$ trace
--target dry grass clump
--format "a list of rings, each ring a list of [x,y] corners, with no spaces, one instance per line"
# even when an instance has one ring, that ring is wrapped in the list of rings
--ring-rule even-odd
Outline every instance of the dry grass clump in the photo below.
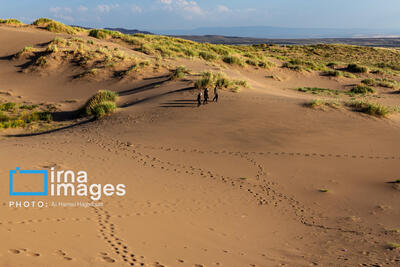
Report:
[[[0,19],[0,24],[4,24],[18,26],[22,25],[24,24],[20,21],[16,19]]]
[[[28,56],[33,55],[33,53],[37,51],[37,49],[31,46],[27,46],[25,47],[19,51],[14,55],[15,56],[13,57],[18,59],[24,56]]]
[[[117,93],[112,91],[106,90],[100,90],[93,96],[88,100],[82,108],[82,113],[87,116],[91,116],[93,115],[97,118],[99,118],[112,113],[117,109],[116,102],[118,98],[118,97]]]
[[[338,70],[334,70],[328,69],[330,70],[325,70],[321,73],[323,73],[323,75],[327,76],[341,78],[339,77],[352,78],[356,78],[356,76],[355,75],[351,73]]]
[[[373,103],[365,101],[351,101],[346,104],[347,106],[351,108],[355,111],[361,112],[372,116],[381,117],[387,117],[393,110],[389,107],[377,103]]]
[[[84,29],[77,27],[73,27],[63,24],[63,23],[46,18],[40,18],[36,20],[31,24],[40,27],[47,30],[51,32],[60,33],[75,34],[79,32],[85,31]]]
[[[119,38],[120,38],[124,35],[122,33],[115,31],[108,30],[102,29],[93,29],[89,31],[89,36],[99,39]]]
[[[181,79],[185,78],[186,75],[189,74],[189,70],[184,66],[180,66],[174,70],[172,76],[171,75],[171,80]]]
[[[396,89],[400,88],[400,83],[394,80],[384,78],[382,79],[378,78],[372,79],[374,78],[368,78],[370,79],[366,79],[362,80],[362,83],[369,86],[374,86],[383,87],[387,88]]]
[[[231,80],[224,75],[226,74],[221,73],[206,72],[202,73],[201,78],[196,81],[195,84],[195,88],[199,89],[203,89],[207,88],[210,89],[216,87],[228,90],[232,92],[239,92],[241,87],[249,87],[247,81],[241,80]]]
[[[324,88],[308,87],[307,87],[302,87],[295,89],[300,92],[315,94],[321,94],[334,95],[338,95],[343,92],[336,90]]]
[[[342,106],[341,105],[339,102],[332,100],[327,100],[315,99],[310,102],[305,103],[305,106],[314,109],[319,109],[323,110],[328,107],[331,108],[338,109]]]

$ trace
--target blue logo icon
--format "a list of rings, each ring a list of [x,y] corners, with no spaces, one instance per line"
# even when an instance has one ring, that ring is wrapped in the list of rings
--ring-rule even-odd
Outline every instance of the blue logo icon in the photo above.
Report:
[[[19,168],[14,169],[16,170],[10,170],[9,173],[9,195],[12,196],[48,196],[48,171],[46,170],[22,170]],[[14,176],[14,175],[18,174],[39,174],[43,175],[44,183],[44,188],[43,192],[14,192],[13,184]]]

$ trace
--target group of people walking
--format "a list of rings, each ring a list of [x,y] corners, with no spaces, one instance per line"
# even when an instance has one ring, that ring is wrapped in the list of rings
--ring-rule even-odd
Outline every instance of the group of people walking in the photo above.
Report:
[[[199,108],[202,104],[202,95],[204,95],[203,105],[204,104],[208,104],[209,96],[209,92],[208,88],[205,88],[203,93],[201,92],[198,93],[197,100],[198,106]],[[218,88],[219,87],[215,86],[214,91],[214,99],[213,97],[212,101],[218,102],[219,95],[218,94]]]

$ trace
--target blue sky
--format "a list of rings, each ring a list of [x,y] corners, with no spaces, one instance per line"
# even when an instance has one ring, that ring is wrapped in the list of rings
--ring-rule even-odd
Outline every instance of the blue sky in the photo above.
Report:
[[[394,0],[124,0],[101,1],[97,0],[80,0],[58,1],[41,0],[37,1],[29,0],[0,0],[0,18],[17,18],[29,23],[39,17],[49,17],[70,24],[94,27],[116,27],[135,28],[143,30],[154,30],[187,29],[202,27],[240,26],[271,26],[294,27],[331,28],[383,28],[396,29],[400,28],[400,0]]]

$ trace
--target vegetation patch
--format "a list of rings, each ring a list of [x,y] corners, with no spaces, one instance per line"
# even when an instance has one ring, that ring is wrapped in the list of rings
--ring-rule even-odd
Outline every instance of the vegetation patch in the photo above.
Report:
[[[216,87],[220,89],[223,89],[228,90],[232,92],[239,92],[241,87],[249,87],[247,81],[241,80],[231,80],[224,75],[226,74],[220,73],[205,72],[201,74],[201,78],[196,81],[195,84],[195,88],[199,89],[203,89],[207,88],[210,89]]]
[[[0,24],[15,25],[22,25],[24,24],[20,21],[16,19],[0,19]]]
[[[338,95],[342,92],[338,90],[336,90],[323,88],[307,87],[303,87],[295,89],[300,92],[316,94],[323,94],[334,95]]]
[[[89,99],[81,109],[83,114],[87,116],[95,116],[96,118],[100,118],[111,113],[115,111],[117,107],[116,104],[118,97],[117,93],[112,91],[106,90],[100,90],[93,96]]]
[[[370,78],[368,79],[366,79],[362,80],[362,83],[369,86],[374,86],[383,87],[387,88],[396,89],[400,88],[400,83],[394,80],[383,78],[384,79],[376,78],[374,79]]]
[[[368,67],[357,64],[348,64],[347,68],[345,69],[348,71],[354,73],[367,73],[369,72],[369,68]]]
[[[174,70],[172,76],[171,75],[171,80],[181,79],[185,78],[186,75],[189,74],[189,70],[184,66],[180,66]]]
[[[240,58],[236,56],[227,56],[223,58],[223,61],[228,64],[233,65],[237,65],[243,67],[245,65],[244,61]]]
[[[340,77],[351,78],[355,78],[357,77],[353,74],[348,72],[345,72],[337,70],[324,70],[323,73],[323,75],[333,77]]]
[[[330,108],[339,109],[341,106],[339,102],[330,100],[329,101],[327,100],[316,99],[314,100],[310,101],[312,102],[305,103],[305,106],[313,109],[318,109],[325,110],[326,107]]]
[[[376,90],[368,86],[358,85],[357,85],[351,89],[350,92],[352,94],[360,94],[364,95],[368,94],[372,94],[376,93]]]
[[[380,117],[386,117],[394,110],[386,106],[376,103],[372,103],[365,101],[352,101],[347,103],[347,107],[348,106],[354,110],[360,112],[373,116]]]
[[[0,103],[0,129],[15,128],[24,127],[36,123],[50,123],[52,120],[52,116],[50,111],[45,109],[40,109],[38,105],[20,105],[16,103],[12,102],[7,102],[3,103]]]

